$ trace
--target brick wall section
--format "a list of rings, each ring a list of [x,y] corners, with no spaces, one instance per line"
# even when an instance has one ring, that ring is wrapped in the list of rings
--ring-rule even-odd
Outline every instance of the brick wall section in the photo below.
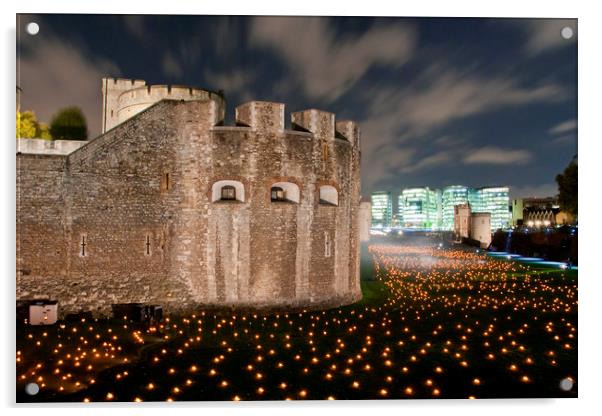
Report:
[[[218,101],[161,101],[67,156],[18,155],[18,263],[17,299],[45,297],[59,300],[61,314],[84,309],[107,315],[113,302],[145,302],[162,304],[171,312],[186,311],[203,306],[254,307],[262,308],[335,306],[360,299],[358,226],[359,188],[359,134],[354,125],[341,132],[348,140],[334,139],[334,114],[311,110],[293,114],[292,121],[311,133],[284,130],[284,104],[253,102],[237,108],[237,122],[251,127],[218,127],[225,111]],[[211,201],[212,185],[218,180],[233,180],[244,184],[245,201]],[[277,182],[293,182],[300,187],[300,203],[270,201],[270,187]],[[319,187],[327,183],[339,190],[339,206],[319,204]]]
[[[44,278],[48,276],[53,276],[59,284],[67,274],[67,269],[65,261],[67,257],[67,245],[65,240],[64,207],[63,185],[65,166],[65,157],[56,155],[19,155],[17,159],[17,205],[18,211],[16,228],[17,234],[17,284],[18,294],[24,297],[40,295],[32,288],[45,285]],[[24,282],[33,282],[24,286]],[[21,211],[19,207],[27,207]]]

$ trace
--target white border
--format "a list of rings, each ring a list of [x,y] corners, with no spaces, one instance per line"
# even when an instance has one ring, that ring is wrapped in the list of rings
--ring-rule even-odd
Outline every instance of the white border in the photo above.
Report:
[[[136,413],[163,414],[166,410],[190,413],[192,408],[203,407],[196,412],[217,413],[238,409],[250,414],[272,415],[342,412],[346,414],[364,414],[374,408],[381,412],[395,414],[406,412],[425,414],[504,414],[529,411],[548,415],[592,413],[599,406],[600,374],[600,308],[602,292],[600,268],[595,268],[594,250],[600,247],[600,232],[596,241],[594,232],[601,205],[598,184],[602,137],[600,133],[600,85],[601,63],[602,17],[594,2],[559,1],[531,2],[520,0],[508,0],[493,2],[468,0],[395,2],[384,0],[372,0],[367,2],[308,0],[300,2],[265,1],[241,2],[217,2],[174,0],[159,2],[132,0],[125,2],[82,2],[29,0],[20,2],[3,2],[1,18],[3,23],[3,71],[1,96],[4,138],[0,140],[4,159],[2,181],[4,231],[2,255],[3,264],[5,335],[1,344],[6,371],[2,372],[2,405],[9,406],[14,402],[14,325],[11,318],[14,312],[15,236],[15,144],[14,135],[15,35],[15,12],[84,13],[209,14],[362,15],[401,16],[528,17],[567,17],[579,19],[579,151],[581,202],[580,210],[579,349],[579,400],[513,400],[373,402],[255,403],[224,404],[220,403],[179,404],[169,407],[145,404],[138,406]],[[76,405],[55,405],[46,409],[34,408],[11,408],[10,413],[22,411],[49,414],[81,414],[82,408]],[[111,405],[85,408],[92,413],[104,414],[110,406],[112,412],[130,414],[135,405],[123,407]]]

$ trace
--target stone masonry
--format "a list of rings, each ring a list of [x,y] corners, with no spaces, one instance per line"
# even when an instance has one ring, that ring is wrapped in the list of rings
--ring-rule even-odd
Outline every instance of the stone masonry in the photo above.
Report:
[[[48,298],[58,300],[61,314],[89,309],[99,316],[109,314],[112,304],[134,302],[160,304],[172,313],[204,307],[278,308],[329,307],[353,302],[361,298],[359,274],[360,147],[358,126],[352,121],[335,121],[334,114],[312,109],[291,114],[293,130],[285,130],[284,104],[254,101],[236,107],[236,126],[223,126],[225,107],[223,96],[190,91],[186,98],[171,99],[172,88],[141,87],[142,81],[103,79],[103,91],[109,85],[118,86],[126,96],[128,83],[137,93],[128,97],[138,99],[142,90],[154,94],[151,103],[70,153],[20,151],[17,156],[17,300]],[[117,115],[120,101],[114,96],[103,105],[103,113]],[[272,200],[272,190],[284,189],[286,200]],[[234,187],[235,198],[224,199],[224,191]],[[40,147],[22,146],[22,150]]]

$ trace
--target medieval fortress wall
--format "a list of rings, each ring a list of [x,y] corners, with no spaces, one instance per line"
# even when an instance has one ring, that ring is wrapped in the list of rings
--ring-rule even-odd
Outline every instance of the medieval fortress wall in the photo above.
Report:
[[[236,108],[236,127],[222,126],[225,112],[223,96],[207,92],[196,97],[187,89],[144,86],[142,81],[103,79],[103,85],[126,86],[117,95],[106,94],[102,113],[108,115],[105,133],[68,154],[20,153],[17,157],[17,299],[51,298],[59,301],[62,314],[85,309],[106,315],[114,303],[140,302],[161,304],[170,311],[184,311],[200,306],[265,307],[327,307],[353,302],[361,297],[359,282],[359,234],[360,170],[359,128],[351,121],[335,121],[334,114],[312,109],[291,114],[293,130],[285,130],[284,104],[253,101]],[[272,200],[274,189],[284,190],[286,200]],[[176,100],[162,98],[175,92],[185,94]],[[225,189],[232,190],[234,199],[223,199]],[[158,100],[149,105],[147,91]]]

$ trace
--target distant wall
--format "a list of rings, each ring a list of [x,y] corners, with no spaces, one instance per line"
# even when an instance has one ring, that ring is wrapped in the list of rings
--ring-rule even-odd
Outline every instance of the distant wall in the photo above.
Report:
[[[53,155],[66,155],[76,150],[88,142],[87,141],[65,140],[50,140],[30,138],[19,138],[17,141],[17,153]]]
[[[480,242],[482,248],[488,248],[492,240],[491,225],[491,213],[472,213],[470,219],[471,222],[470,227],[470,239],[476,240]]]
[[[469,238],[471,233],[471,209],[469,204],[462,204],[454,206],[454,231],[456,235],[462,238]]]

